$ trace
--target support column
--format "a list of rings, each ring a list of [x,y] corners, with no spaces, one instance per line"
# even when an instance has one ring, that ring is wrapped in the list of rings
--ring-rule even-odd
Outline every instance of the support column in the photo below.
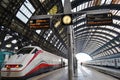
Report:
[[[67,80],[74,80],[74,74],[73,61],[73,43],[72,45],[73,41],[72,35],[72,31],[71,27],[73,26],[69,26],[68,29],[68,77],[69,79]]]
[[[68,80],[74,80],[74,75],[73,62],[73,37],[72,32],[73,34],[73,28],[72,27],[74,26],[71,25],[69,26],[65,26],[67,27],[68,39]],[[70,0],[64,0],[64,14],[68,14],[71,13],[71,5]]]

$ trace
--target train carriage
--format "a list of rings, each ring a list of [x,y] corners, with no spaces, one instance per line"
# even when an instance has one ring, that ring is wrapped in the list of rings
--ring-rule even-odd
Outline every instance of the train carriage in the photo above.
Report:
[[[117,58],[106,59],[98,60],[92,60],[85,63],[88,64],[99,66],[110,67],[116,68],[120,68],[120,58],[119,57]]]
[[[8,61],[7,61],[5,65],[1,70],[1,75],[3,80],[8,80],[8,79],[12,80],[14,79],[16,80],[17,78],[20,79],[22,78],[22,80],[25,78],[28,78],[39,74],[45,72],[55,69],[60,68],[65,58],[55,55],[43,50],[40,48],[36,46],[28,46],[26,47],[25,47],[19,50],[16,54],[12,55]]]
[[[115,60],[116,62],[115,61],[116,68],[120,68],[120,58],[115,58]]]

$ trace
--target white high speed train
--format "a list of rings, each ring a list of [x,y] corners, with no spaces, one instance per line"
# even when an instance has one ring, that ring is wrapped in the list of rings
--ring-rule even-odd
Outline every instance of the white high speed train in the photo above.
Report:
[[[19,50],[16,54],[12,55],[4,65],[4,66],[1,70],[1,72],[2,80],[12,80],[16,79],[15,80],[19,79],[22,80],[27,80],[25,79],[39,74],[45,72],[55,69],[59,68],[63,66],[67,65],[67,59],[64,58],[59,56],[55,55],[43,50],[40,48],[36,46],[27,46]]]

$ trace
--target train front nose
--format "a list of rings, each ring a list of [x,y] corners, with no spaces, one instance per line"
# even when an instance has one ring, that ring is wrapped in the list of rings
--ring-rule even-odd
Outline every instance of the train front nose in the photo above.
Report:
[[[11,56],[9,60],[6,62],[1,70],[1,76],[4,77],[17,77],[22,76],[21,72],[24,68],[23,63],[25,59],[26,55],[20,55],[14,54],[16,55]]]
[[[21,71],[20,73],[21,69],[22,70],[23,65],[19,64],[7,64],[4,66],[5,67],[1,69],[1,76],[7,78],[16,77],[20,76]]]

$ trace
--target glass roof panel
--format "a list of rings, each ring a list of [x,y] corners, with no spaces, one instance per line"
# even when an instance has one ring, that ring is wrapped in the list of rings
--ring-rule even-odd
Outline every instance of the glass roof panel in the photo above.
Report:
[[[120,25],[120,20],[113,19],[113,23],[116,24]]]
[[[80,20],[86,17],[86,15],[84,14],[82,15],[78,17],[77,16],[77,20]]]
[[[6,44],[5,48],[6,47],[9,48],[13,45],[10,44]]]
[[[47,41],[48,39],[52,33],[52,31],[51,29],[46,38]]]
[[[112,0],[106,0],[106,4],[111,4]]]
[[[12,42],[13,44],[17,43],[17,40],[12,40]]]
[[[63,8],[64,6],[64,0],[60,0],[62,1]]]
[[[27,23],[27,22],[32,15],[35,11],[35,9],[32,5],[28,0],[25,0],[25,1],[20,8],[16,15],[17,19],[18,18],[25,23]]]
[[[42,3],[46,0],[38,0]]]
[[[111,10],[109,11],[113,14],[111,15],[117,15],[115,14],[119,11],[117,10]]]
[[[120,33],[120,29],[116,28],[114,28],[115,31]]]
[[[102,29],[100,30],[100,29],[95,31],[100,32],[104,31]]]
[[[117,53],[116,47],[114,50],[113,48],[114,53]]]
[[[18,13],[16,15],[19,19],[25,23],[27,23],[28,19],[29,18],[26,18],[19,10]]]
[[[115,28],[112,26],[105,26],[105,28],[113,30]]]
[[[76,10],[77,9],[77,11],[79,11],[88,7],[88,2],[86,2],[78,6],[77,7],[75,10],[75,8],[72,10],[76,12]]]
[[[58,44],[59,40],[59,38],[54,45],[55,46]]]
[[[78,10],[76,11],[79,11],[81,10],[81,6],[83,5],[79,5],[79,7],[78,5],[76,9]]]
[[[101,37],[97,37],[98,38],[104,40],[105,41],[109,41],[106,39]],[[96,37],[97,36],[92,36],[95,37],[96,39]]]
[[[76,0],[70,0],[70,2],[71,2]],[[63,0],[63,1],[64,1],[65,0]]]
[[[92,6],[91,5],[91,3],[90,5],[91,1],[88,1],[88,7]]]
[[[62,28],[59,32],[60,35],[64,30],[64,28]]]
[[[5,41],[13,37],[14,36],[7,35],[6,37],[5,35],[4,41]]]
[[[113,53],[112,49],[109,50],[110,54],[114,54]]]
[[[88,27],[83,27],[81,28],[80,28],[74,31],[76,32],[86,28]],[[80,27],[80,26],[79,25],[79,27]]]
[[[72,12],[76,12],[76,8],[77,10],[76,6],[73,10],[72,8]]]
[[[74,29],[78,26],[74,25],[76,26],[73,26],[73,30]]]
[[[115,14],[118,16],[120,16],[120,11],[119,11]]]
[[[104,4],[106,0],[101,0],[101,5],[103,5]]]
[[[105,41],[109,41],[106,39],[101,37],[97,37],[100,39],[104,40]],[[100,41],[101,43],[101,40],[97,40]]]
[[[119,41],[115,41],[116,44],[120,44],[120,42]]]
[[[119,34],[117,34],[109,31],[104,30],[102,32],[110,34],[115,37]]]
[[[84,9],[84,3],[80,5],[80,10]]]
[[[120,4],[120,0],[113,0],[112,3],[113,4]]]
[[[118,47],[115,48],[119,51],[117,52],[120,52],[120,48]]]
[[[90,7],[92,7],[94,2],[93,0],[90,2]]]
[[[111,43],[113,47],[114,45],[115,47],[115,43]]]
[[[76,25],[78,26],[78,27],[84,24],[86,22],[82,22]]]
[[[119,35],[117,34],[112,32],[108,33],[115,37]]]
[[[87,1],[84,5],[84,8],[87,8],[88,7],[88,3]]]
[[[40,34],[41,30],[36,30],[36,33]]]
[[[113,38],[107,35],[96,33],[94,34],[102,36],[109,38],[109,39],[113,39]]]
[[[31,12],[34,13],[35,11],[35,9],[32,5],[28,0],[26,0],[24,3]]]
[[[17,50],[18,50],[18,47],[13,48]]]
[[[21,10],[23,14],[24,12],[28,18],[29,17],[30,18],[32,14],[25,6],[26,5],[22,5],[20,9],[20,12]]]
[[[110,31],[102,30],[102,32],[107,33],[111,32]]]

